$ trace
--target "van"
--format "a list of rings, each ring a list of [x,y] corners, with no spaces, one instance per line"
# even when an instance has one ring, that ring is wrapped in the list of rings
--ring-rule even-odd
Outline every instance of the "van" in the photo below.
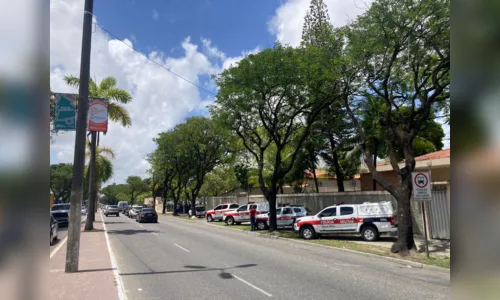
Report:
[[[129,205],[127,201],[119,201],[117,205],[118,206],[118,210],[123,213],[126,208],[128,208]]]

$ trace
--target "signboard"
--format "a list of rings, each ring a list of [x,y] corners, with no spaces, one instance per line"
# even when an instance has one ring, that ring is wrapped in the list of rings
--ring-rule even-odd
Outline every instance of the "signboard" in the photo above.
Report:
[[[76,122],[77,100],[77,95],[73,94],[69,94],[55,93],[55,110],[54,129],[57,131],[63,130],[66,131],[72,131],[76,130]]]
[[[89,114],[88,127],[88,131],[103,132],[107,132],[108,126],[108,103],[106,99],[90,98],[89,105]]]
[[[412,178],[413,192],[414,200],[425,201],[430,201],[432,197],[431,187],[430,182],[430,177],[428,172],[412,172]]]

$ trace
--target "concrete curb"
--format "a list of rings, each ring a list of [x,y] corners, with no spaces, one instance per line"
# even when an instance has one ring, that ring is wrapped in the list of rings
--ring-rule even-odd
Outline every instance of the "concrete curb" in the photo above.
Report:
[[[213,224],[207,223],[207,225],[213,226],[219,228],[224,228],[224,229],[242,232],[247,234],[251,234],[265,238],[286,240],[292,242],[315,246],[328,249],[333,249],[373,258],[385,260],[405,266],[414,268],[425,269],[443,273],[450,273],[450,269],[419,263],[407,260],[389,257],[348,249],[330,246],[324,245],[293,239],[281,237],[265,233],[246,231],[235,228],[231,228],[226,226],[221,226]]]

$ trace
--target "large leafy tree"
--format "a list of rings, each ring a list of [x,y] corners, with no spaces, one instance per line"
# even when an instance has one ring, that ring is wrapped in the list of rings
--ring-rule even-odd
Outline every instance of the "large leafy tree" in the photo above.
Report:
[[[205,196],[216,197],[226,192],[234,190],[238,186],[238,182],[234,170],[231,166],[227,165],[223,165],[216,168],[211,172],[207,174],[199,194]]]
[[[112,205],[116,204],[120,201],[128,201],[129,199],[128,194],[129,186],[126,184],[114,184],[104,187],[101,191],[103,197],[101,198],[102,202],[108,204]]]
[[[344,58],[342,67],[344,79],[345,89],[353,91],[354,78],[359,75],[359,83],[363,84],[364,92],[359,96],[346,94],[344,98],[347,111],[357,130],[359,136],[365,163],[376,181],[397,199],[398,238],[391,250],[406,255],[409,249],[414,248],[413,229],[410,201],[412,193],[411,173],[415,168],[415,155],[414,142],[422,131],[425,123],[439,104],[449,100],[450,70],[450,0],[399,1],[395,0],[378,0],[349,27],[349,43],[346,49],[350,54]],[[376,95],[376,100],[381,102],[384,110],[380,118],[380,124],[389,143],[388,154],[392,168],[397,174],[398,182],[393,184],[376,170],[371,150],[367,145],[371,134],[364,129],[361,119],[355,114],[354,108],[358,102],[367,101],[367,95]],[[399,167],[398,152],[404,157],[404,167]]]
[[[50,166],[50,189],[55,199],[59,200],[60,198],[64,202],[68,201],[71,194],[71,188],[73,169],[73,164],[68,164],[63,163],[59,164],[54,164]]]
[[[318,96],[314,97],[310,90],[321,87],[306,84],[308,80],[313,77],[311,73],[317,73],[325,66],[314,60],[312,56],[305,56],[302,50],[283,46],[278,44],[272,49],[267,49],[244,59],[237,66],[224,71],[217,80],[219,91],[212,113],[214,117],[231,130],[241,139],[245,148],[253,157],[257,165],[259,185],[266,199],[270,205],[270,230],[276,230],[276,196],[278,189],[278,185],[292,169],[300,149],[309,133],[312,122],[321,108],[324,98]],[[270,162],[271,167],[270,185],[266,184],[265,175],[266,154],[274,146],[274,154]],[[287,148],[292,148],[289,160],[284,160],[283,155]]]
[[[178,144],[176,145],[182,157],[188,164],[187,174],[189,174],[189,179],[187,183],[184,187],[186,198],[191,202],[191,206],[195,208],[195,203],[201,188],[203,185],[206,175],[211,172],[218,166],[229,160],[231,148],[231,139],[228,131],[217,123],[210,119],[205,117],[190,117],[185,122],[176,126],[173,130],[179,132],[180,139]]]
[[[145,180],[138,176],[129,176],[126,180],[128,187],[127,193],[130,201],[130,204],[133,205],[137,199],[139,195],[148,191],[149,189],[148,185]]]

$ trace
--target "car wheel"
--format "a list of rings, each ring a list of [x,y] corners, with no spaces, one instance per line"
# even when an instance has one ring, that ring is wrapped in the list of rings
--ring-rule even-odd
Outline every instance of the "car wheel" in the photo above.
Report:
[[[54,241],[53,235],[51,231],[50,236],[50,241],[49,245],[52,246]]]
[[[234,225],[235,223],[234,218],[230,217],[226,219],[226,224],[229,225]]]
[[[207,218],[207,222],[213,222],[214,220],[212,216],[213,215],[208,215]]]
[[[316,238],[316,234],[314,229],[312,226],[308,225],[301,227],[300,235],[305,239],[308,240]]]
[[[116,216],[119,217],[119,213],[117,213]]]
[[[266,224],[262,221],[258,221],[256,224],[257,229],[261,230],[265,230],[266,228]]]
[[[377,240],[379,236],[376,228],[372,226],[367,226],[363,228],[362,232],[362,236],[365,241],[375,241]]]

